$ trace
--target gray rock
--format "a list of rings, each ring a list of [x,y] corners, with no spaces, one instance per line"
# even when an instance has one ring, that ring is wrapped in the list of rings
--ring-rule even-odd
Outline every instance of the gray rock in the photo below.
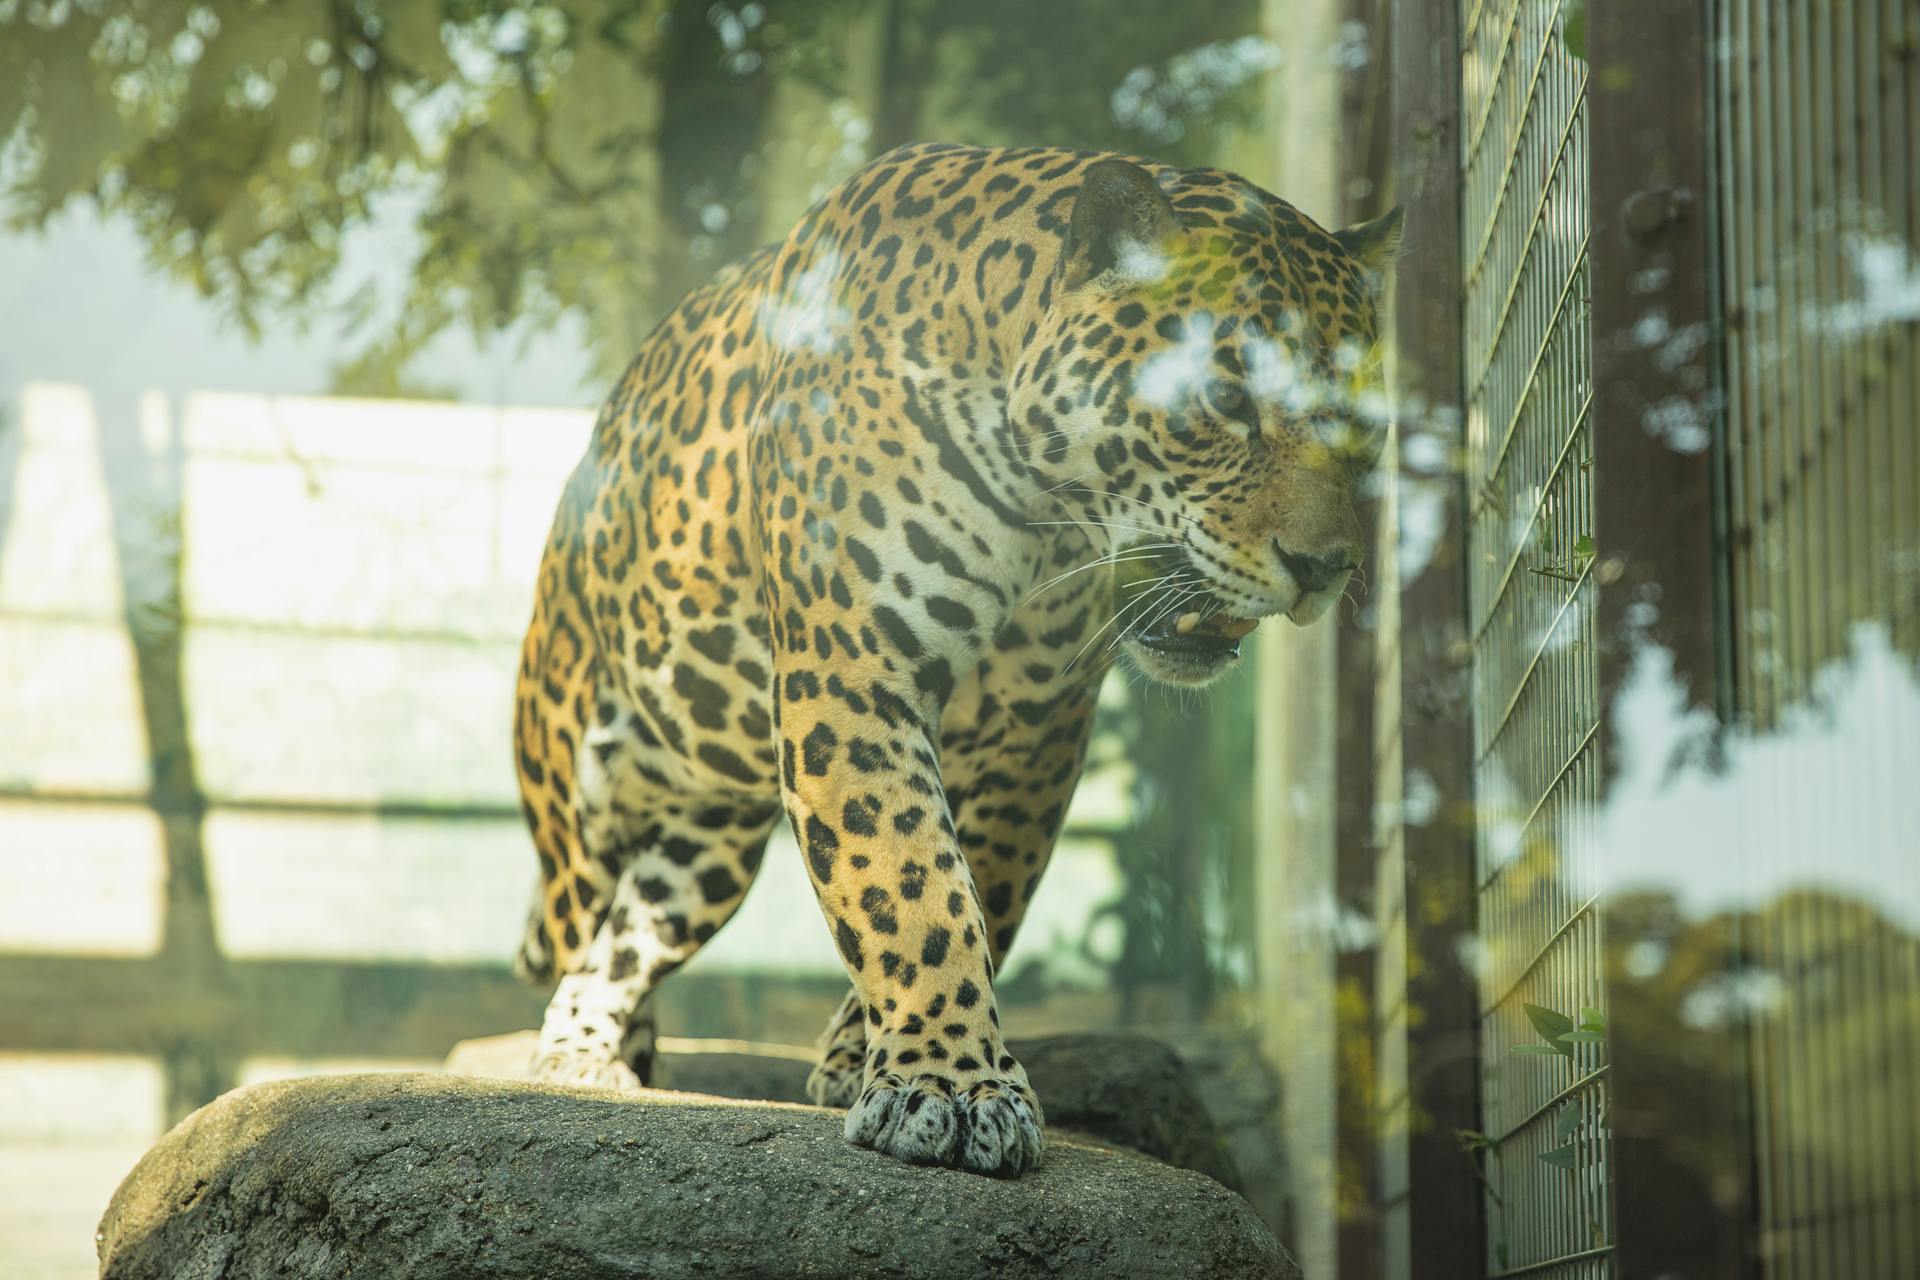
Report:
[[[1236,1191],[1243,1189],[1226,1142],[1202,1101],[1187,1067],[1173,1050],[1161,1042],[1135,1035],[1087,1034],[1013,1040],[1008,1047],[1025,1066],[1050,1126],[1128,1148],[1207,1175]],[[760,1051],[685,1049],[704,1042],[674,1041],[655,1058],[655,1084],[662,1088],[731,1098],[806,1103],[805,1083],[813,1055],[784,1046],[761,1046]],[[447,1068],[457,1074],[524,1080],[538,1035],[525,1032],[463,1042],[448,1055]]]
[[[1244,1201],[1208,1178],[1136,1155],[1054,1134],[1042,1169],[1016,1182],[906,1165],[843,1143],[840,1113],[798,1106],[742,1103],[649,1091],[637,1096],[424,1074],[321,1077],[237,1089],[187,1118],[143,1158],[113,1197],[98,1237],[103,1280],[300,1280],[351,1275],[399,1280],[668,1280],[706,1276],[750,1280],[980,1277],[1298,1277],[1298,1270]]]
[[[752,1052],[702,1050],[687,1052],[662,1051],[654,1059],[654,1085],[663,1089],[706,1094],[725,1098],[809,1104],[805,1086],[812,1061]]]
[[[1010,1041],[1009,1048],[1024,1065],[1050,1124],[1143,1153],[1179,1167],[1202,1173],[1237,1191],[1243,1190],[1226,1142],[1203,1102],[1188,1067],[1168,1045],[1139,1035],[1085,1034]]]

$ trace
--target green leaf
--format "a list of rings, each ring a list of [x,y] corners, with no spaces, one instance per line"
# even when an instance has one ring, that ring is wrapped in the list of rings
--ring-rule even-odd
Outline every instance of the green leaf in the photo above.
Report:
[[[1571,1171],[1578,1166],[1578,1151],[1576,1146],[1570,1144],[1540,1154],[1538,1158],[1543,1162],[1555,1167]]]
[[[1602,1032],[1606,1031],[1606,1017],[1598,1008],[1584,1006],[1579,1010],[1583,1028],[1588,1027]]]
[[[1561,1037],[1576,1028],[1572,1019],[1551,1009],[1529,1003],[1522,1006],[1536,1032],[1559,1052],[1572,1057],[1571,1047],[1557,1047]]]
[[[1512,1046],[1512,1052],[1522,1054],[1556,1056],[1568,1052],[1555,1046],[1535,1044],[1524,1044]]]
[[[1567,1143],[1582,1123],[1582,1110],[1579,1102],[1575,1101],[1567,1104],[1559,1114],[1554,1129],[1554,1135],[1556,1142],[1563,1144]]]
[[[1589,1030],[1583,1028],[1566,1033],[1557,1038],[1561,1043],[1605,1043],[1606,1037],[1602,1032]]]
[[[1562,11],[1563,37],[1568,54],[1573,58],[1585,61],[1587,55],[1587,25],[1586,0],[1571,0]]]
[[[1592,557],[1595,553],[1595,546],[1593,538],[1589,535],[1583,534],[1576,539],[1573,549],[1574,557]]]

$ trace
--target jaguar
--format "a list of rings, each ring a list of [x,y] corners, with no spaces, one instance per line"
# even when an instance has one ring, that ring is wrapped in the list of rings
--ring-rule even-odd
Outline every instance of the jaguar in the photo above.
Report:
[[[647,1080],[655,1045],[650,993],[724,926],[748,892],[775,824],[788,820],[851,987],[828,1023],[807,1088],[814,1102],[844,1109],[847,1140],[907,1161],[1017,1177],[1043,1158],[1043,1109],[1002,1036],[993,985],[1047,865],[1083,764],[1102,676],[1122,660],[1155,681],[1201,686],[1230,668],[1262,618],[1310,624],[1341,597],[1362,556],[1358,492],[1381,450],[1376,306],[1400,240],[1399,212],[1335,232],[1236,174],[1070,150],[919,144],[888,152],[823,196],[781,242],[738,261],[686,296],[652,332],[600,411],[584,456],[565,485],[542,561],[518,675],[513,725],[518,781],[541,878],[517,967],[552,988],[533,1067],[543,1081],[632,1089]]]

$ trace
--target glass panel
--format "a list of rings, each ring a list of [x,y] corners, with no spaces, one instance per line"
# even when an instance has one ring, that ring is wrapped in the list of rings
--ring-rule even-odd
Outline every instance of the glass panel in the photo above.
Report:
[[[644,923],[667,1052],[715,1041],[801,1059],[853,982],[887,1037],[962,952],[1007,1037],[1139,1032],[1179,1054],[1256,1211],[1317,1278],[1376,1280],[1667,1274],[1822,1280],[1920,1275],[1920,789],[1920,358],[1920,33],[1910,0],[1194,0],[1171,7],[1092,0],[792,0],[281,6],[0,0],[0,1101],[0,1230],[34,1276],[90,1273],[88,1238],[113,1178],[164,1125],[230,1087],[317,1073],[432,1066],[455,1040],[539,1027],[553,976],[587,974],[638,1012],[640,957],[613,922]],[[775,830],[759,854],[716,850],[764,815]]]

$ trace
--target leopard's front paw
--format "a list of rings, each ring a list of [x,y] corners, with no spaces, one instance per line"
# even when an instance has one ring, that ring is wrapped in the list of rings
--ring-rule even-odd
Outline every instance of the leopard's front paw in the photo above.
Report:
[[[629,1091],[638,1090],[644,1086],[637,1073],[624,1062],[616,1059],[609,1061],[584,1053],[549,1052],[536,1058],[531,1069],[534,1080],[546,1083]]]
[[[945,1077],[925,1073],[906,1078],[885,1071],[869,1080],[848,1114],[844,1131],[848,1141],[912,1163],[940,1165],[1000,1177],[1016,1177],[1038,1166],[1043,1153],[1043,1116],[1036,1097],[1023,1081],[989,1077],[961,1087]]]
[[[806,1082],[807,1095],[815,1105],[846,1109],[852,1106],[861,1093],[864,1073],[864,1042],[857,1045],[842,1043],[830,1045],[810,1072]]]

